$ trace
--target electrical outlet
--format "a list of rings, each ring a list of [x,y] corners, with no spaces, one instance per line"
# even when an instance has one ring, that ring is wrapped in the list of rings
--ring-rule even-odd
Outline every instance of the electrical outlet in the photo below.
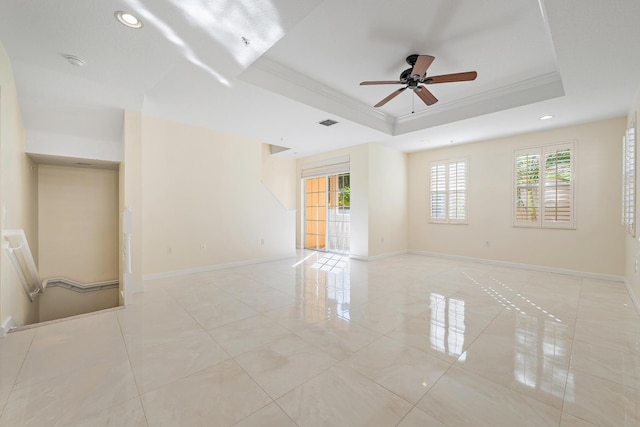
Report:
[[[203,244],[200,246],[202,251],[206,251],[207,247],[207,245],[205,244]]]

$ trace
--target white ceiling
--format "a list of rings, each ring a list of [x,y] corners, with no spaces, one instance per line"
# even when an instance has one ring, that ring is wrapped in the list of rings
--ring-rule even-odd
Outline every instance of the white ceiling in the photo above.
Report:
[[[0,38],[12,61],[26,130],[75,135],[102,140],[121,138],[122,125],[113,114],[129,108],[146,114],[253,137],[264,142],[292,148],[278,155],[297,157],[367,142],[378,142],[408,152],[454,143],[461,143],[625,115],[640,84],[640,56],[637,44],[640,39],[640,2],[636,0],[394,0],[116,0],[25,0],[0,2]],[[407,65],[404,58],[412,53],[433,55],[436,59],[427,74],[434,75],[477,70],[477,80],[429,86],[439,102],[430,108],[408,90],[377,110],[371,106],[399,87],[395,86],[359,86],[362,80],[396,80]],[[127,29],[113,18],[115,10],[129,10],[143,19],[142,30]],[[80,56],[87,64],[81,68],[71,66],[61,55]],[[330,117],[340,123],[327,129],[317,123]],[[542,122],[539,116],[552,113],[554,119]]]

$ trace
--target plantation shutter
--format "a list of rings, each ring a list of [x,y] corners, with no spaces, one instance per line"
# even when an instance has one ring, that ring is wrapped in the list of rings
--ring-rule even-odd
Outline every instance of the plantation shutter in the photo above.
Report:
[[[544,166],[544,221],[547,226],[551,226],[558,225],[564,228],[569,228],[573,227],[573,197],[572,148],[568,145],[543,147],[543,153],[545,161]]]
[[[628,129],[623,139],[623,196],[622,221],[625,226],[626,231],[633,236],[635,236],[635,191],[636,169],[635,128],[633,126]]]
[[[517,150],[515,154],[515,160],[516,190],[514,212],[514,225],[527,226],[540,226],[540,183],[539,179],[540,165],[540,155],[539,150]]]
[[[448,187],[449,192],[448,197],[448,218],[450,222],[460,222],[466,220],[466,199],[467,165],[466,160],[459,160],[457,161],[452,161],[449,165]]]
[[[466,223],[467,219],[467,160],[465,159],[440,161],[431,163],[430,186],[430,221],[444,223]]]
[[[433,222],[442,222],[446,221],[446,164],[443,162],[437,162],[432,164],[431,169],[430,200],[431,210],[430,217]]]

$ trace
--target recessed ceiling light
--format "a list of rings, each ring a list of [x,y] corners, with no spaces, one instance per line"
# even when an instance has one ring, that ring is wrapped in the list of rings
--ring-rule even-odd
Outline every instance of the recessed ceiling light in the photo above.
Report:
[[[77,67],[81,67],[85,65],[85,61],[78,57],[73,55],[63,54],[62,56],[72,65]]]
[[[545,115],[538,118],[541,120],[548,120],[554,118],[554,116],[552,115]]]
[[[143,26],[142,21],[137,17],[130,13],[122,11],[115,11],[114,15],[119,22],[128,27],[138,29]]]

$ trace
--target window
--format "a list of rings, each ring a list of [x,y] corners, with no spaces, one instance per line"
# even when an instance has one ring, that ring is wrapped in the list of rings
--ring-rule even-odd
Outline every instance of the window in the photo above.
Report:
[[[575,146],[574,142],[515,150],[514,154],[515,178],[514,226],[575,229],[574,218],[574,191],[575,183],[574,178]]]
[[[635,185],[636,173],[635,136],[635,129],[632,125],[627,130],[623,140],[623,193],[622,222],[625,227],[627,232],[635,237]]]
[[[467,223],[467,159],[459,159],[457,160],[448,160],[433,162],[431,166],[430,187],[430,221],[440,223]]]

